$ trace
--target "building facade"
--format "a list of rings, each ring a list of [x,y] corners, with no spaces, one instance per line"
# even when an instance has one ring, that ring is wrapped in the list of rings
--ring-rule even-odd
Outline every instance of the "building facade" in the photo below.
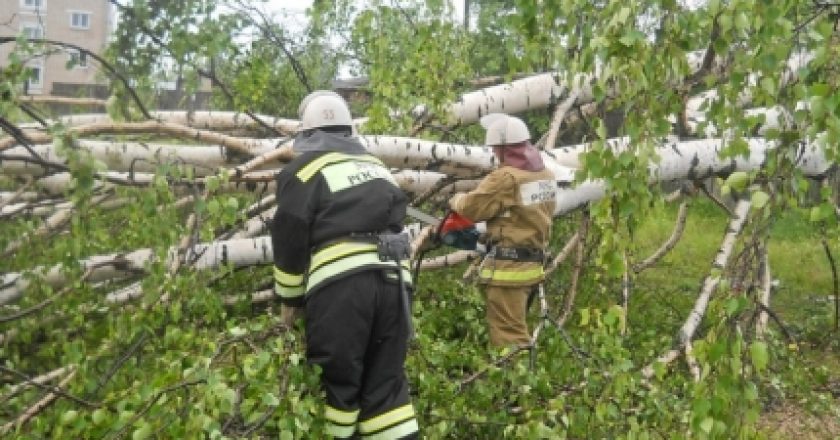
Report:
[[[42,38],[75,45],[97,54],[102,53],[106,46],[113,27],[111,8],[108,0],[0,0],[0,36],[16,36],[22,34],[31,38]],[[31,69],[32,75],[26,86],[27,94],[60,95],[87,94],[83,91],[105,82],[97,75],[98,71],[92,59],[76,50],[47,46],[43,51],[27,60],[26,64]],[[12,44],[0,45],[0,67],[5,65],[13,48]]]

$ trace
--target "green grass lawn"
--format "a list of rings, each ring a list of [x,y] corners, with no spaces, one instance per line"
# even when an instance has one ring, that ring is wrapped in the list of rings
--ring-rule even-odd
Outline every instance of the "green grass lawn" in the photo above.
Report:
[[[771,299],[771,306],[798,344],[798,349],[790,354],[797,363],[792,375],[803,375],[790,380],[799,382],[787,400],[768,405],[762,419],[762,432],[770,438],[840,438],[839,407],[836,394],[821,392],[827,389],[840,390],[840,333],[834,327],[833,279],[831,267],[822,243],[822,233],[808,220],[807,213],[800,210],[788,210],[774,223],[770,232],[769,253],[772,277],[779,282]],[[705,200],[695,200],[690,208],[685,230],[677,246],[656,265],[639,275],[634,285],[630,319],[637,330],[653,324],[659,332],[671,327],[673,335],[686,317],[700,288],[701,279],[708,273],[726,228],[727,217],[720,208]],[[677,206],[668,206],[659,210],[637,232],[634,243],[637,247],[637,259],[642,259],[659,247],[671,234],[677,214]],[[670,311],[662,322],[647,323],[644,317],[663,305]],[[840,246],[835,231],[829,230],[828,241],[834,258],[840,260]],[[827,405],[815,406],[811,400],[824,400]],[[771,322],[771,329],[778,331],[779,327]],[[819,372],[809,376],[809,369]],[[818,374],[823,370],[828,371],[826,376]]]

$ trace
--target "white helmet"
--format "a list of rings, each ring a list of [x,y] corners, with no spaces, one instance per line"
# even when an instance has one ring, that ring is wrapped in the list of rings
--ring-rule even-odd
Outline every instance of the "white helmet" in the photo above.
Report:
[[[352,126],[352,117],[346,102],[341,96],[334,92],[325,90],[318,90],[307,95],[302,101],[299,106],[299,114],[301,121],[301,130],[306,130],[319,127],[332,126]]]
[[[512,144],[516,144],[530,140],[530,133],[525,123],[520,119],[505,114],[497,113],[494,113],[483,116],[480,120],[481,125],[487,130],[486,133],[485,144],[488,146],[498,146]]]

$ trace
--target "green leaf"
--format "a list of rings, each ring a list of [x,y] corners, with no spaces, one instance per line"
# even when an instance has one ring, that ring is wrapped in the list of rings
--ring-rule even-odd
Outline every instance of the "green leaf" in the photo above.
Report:
[[[810,86],[810,93],[815,96],[823,97],[827,97],[832,93],[832,88],[830,85],[823,83],[817,83]]]
[[[737,298],[730,298],[726,303],[726,311],[728,316],[732,316],[738,311],[740,307],[740,303]]]
[[[754,341],[750,346],[750,352],[751,360],[757,371],[762,371],[766,368],[768,361],[768,351],[767,344],[762,341]]]
[[[824,203],[817,206],[812,207],[810,213],[810,222],[817,222],[825,220],[833,215],[835,211],[833,207],[830,203]]]
[[[733,189],[738,190],[743,190],[746,186],[749,181],[749,177],[747,173],[742,171],[733,172],[726,180],[725,184]]]
[[[701,430],[707,434],[710,434],[713,426],[714,426],[714,419],[710,417],[706,417],[700,424],[700,426]]]
[[[108,417],[108,413],[105,409],[99,408],[100,409],[96,409],[92,414],[92,417],[93,423],[97,425],[101,424],[106,421]]]
[[[739,12],[735,19],[735,25],[736,29],[741,30],[745,30],[749,28],[750,24],[747,15],[743,12]]]
[[[751,202],[753,208],[757,209],[761,209],[766,205],[769,200],[769,195],[762,191],[756,191],[752,193]]]
[[[69,410],[65,412],[64,412],[61,418],[61,423],[65,425],[71,424],[71,423],[77,419],[78,415],[78,411],[73,410]]]
[[[279,399],[272,393],[268,392],[263,395],[263,404],[268,406],[273,407],[279,406],[280,402]]]
[[[581,309],[580,308],[581,319],[580,324],[581,326],[585,326],[589,324],[590,318],[590,314],[589,309],[585,308]]]
[[[769,95],[776,95],[776,88],[775,81],[770,77],[765,77],[760,80],[761,88]]]
[[[301,359],[300,355],[297,353],[293,353],[289,355],[289,360],[290,364],[295,366],[299,364]]]
[[[809,107],[813,117],[817,119],[821,118],[825,115],[826,111],[825,100],[822,96],[812,96],[809,102]]]
[[[150,436],[151,432],[151,426],[147,423],[144,422],[139,428],[135,429],[132,435],[132,440],[144,440]]]
[[[209,213],[213,215],[217,215],[220,211],[221,207],[217,199],[211,199],[207,204],[207,209]]]

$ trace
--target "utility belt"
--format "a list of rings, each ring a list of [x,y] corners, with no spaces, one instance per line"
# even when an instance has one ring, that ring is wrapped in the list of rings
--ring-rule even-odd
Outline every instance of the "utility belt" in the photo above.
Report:
[[[315,265],[310,274],[310,282],[315,277],[318,282],[331,275],[336,275],[336,271],[348,270],[347,266],[343,267],[341,261],[362,266],[372,264],[380,265],[384,263],[393,264],[401,295],[401,301],[408,339],[414,339],[410,299],[406,284],[413,284],[407,267],[401,261],[410,259],[410,241],[408,235],[404,233],[383,232],[379,233],[353,233],[324,242],[312,251],[312,261]],[[335,264],[339,266],[333,268]]]
[[[410,241],[407,234],[388,232],[374,232],[352,233],[329,240],[314,247],[311,253],[315,254],[331,246],[342,243],[366,243],[376,245],[377,252],[381,261],[407,260],[410,256]]]
[[[505,260],[523,262],[543,262],[545,258],[545,253],[542,249],[532,248],[508,247],[494,246],[487,255],[498,260]]]

